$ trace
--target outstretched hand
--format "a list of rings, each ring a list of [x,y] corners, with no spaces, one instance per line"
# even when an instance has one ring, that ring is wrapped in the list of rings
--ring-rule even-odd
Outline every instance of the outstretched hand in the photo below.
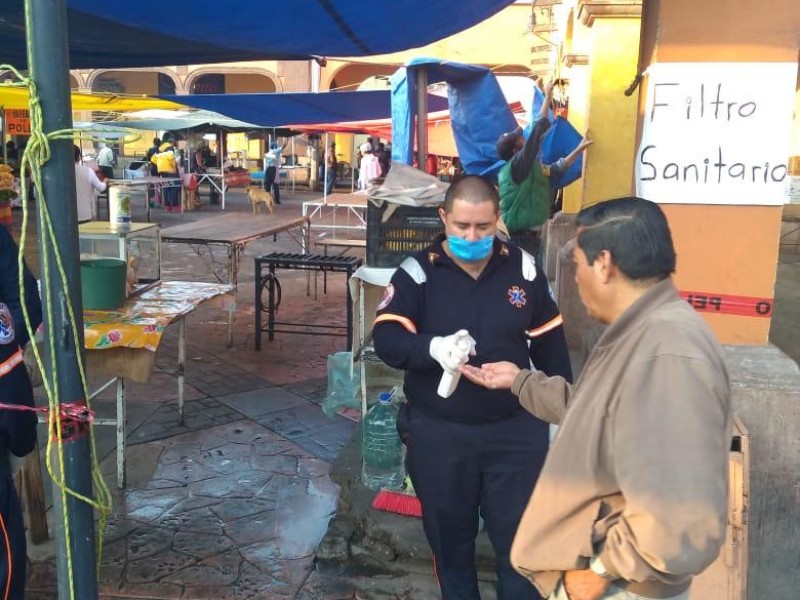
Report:
[[[505,362],[489,363],[484,364],[479,368],[469,365],[465,365],[460,368],[460,372],[471,382],[489,389],[510,389],[520,369],[514,363],[503,361]]]
[[[583,138],[579,144],[578,151],[582,151],[586,149],[586,148],[594,143],[594,140],[589,138],[589,131],[587,130],[584,134]]]

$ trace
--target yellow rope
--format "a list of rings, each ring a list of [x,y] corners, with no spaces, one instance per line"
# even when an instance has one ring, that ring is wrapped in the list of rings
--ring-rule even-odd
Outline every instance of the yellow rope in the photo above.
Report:
[[[49,345],[50,369],[46,370],[38,348],[25,302],[21,303],[36,362],[43,376],[43,384],[48,400],[48,432],[55,428],[56,434],[48,436],[46,463],[48,473],[61,492],[61,504],[66,543],[66,560],[70,593],[70,598],[74,600],[74,581],[72,569],[71,529],[67,511],[67,496],[71,496],[92,506],[99,514],[99,527],[97,533],[97,566],[98,572],[102,550],[102,534],[111,511],[112,497],[99,468],[93,426],[89,430],[92,478],[96,498],[90,498],[68,487],[65,482],[63,445],[60,441],[62,437],[62,423],[60,417],[60,400],[56,377],[56,355],[55,340],[57,332],[53,331],[54,309],[58,301],[53,296],[53,287],[47,279],[50,274],[50,253],[48,249],[52,251],[61,285],[67,290],[68,282],[60,251],[56,244],[52,221],[44,195],[40,168],[50,159],[50,140],[73,139],[77,133],[84,136],[94,130],[78,131],[71,128],[44,134],[41,104],[33,79],[24,76],[11,65],[0,65],[0,69],[9,70],[17,79],[16,85],[26,85],[29,90],[29,102],[31,135],[21,160],[20,177],[23,201],[23,216],[18,258],[20,290],[24,290],[23,265],[29,216],[26,178],[28,171],[38,193],[37,204],[40,217],[41,243],[41,273],[45,283],[46,296],[43,300],[47,318],[45,322],[51,328],[46,333]],[[90,410],[89,390],[81,348],[82,338],[79,334],[73,303],[65,301],[68,313],[71,334],[75,345],[84,398]],[[52,461],[54,437],[58,444],[58,473],[54,472]],[[122,141],[127,142],[139,139],[137,135]]]

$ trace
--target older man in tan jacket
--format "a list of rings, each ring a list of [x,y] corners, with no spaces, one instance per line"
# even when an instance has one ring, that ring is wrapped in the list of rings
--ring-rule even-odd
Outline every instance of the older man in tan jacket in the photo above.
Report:
[[[670,277],[675,268],[675,253],[666,219],[658,205],[639,198],[625,198],[596,204],[577,215],[578,231],[573,256],[579,293],[590,315],[608,326],[591,354],[576,385],[504,362],[463,368],[463,373],[476,383],[492,388],[510,388],[524,407],[539,418],[561,426],[517,531],[510,558],[516,570],[530,578],[543,595],[559,600],[577,600],[658,598],[687,599],[692,577],[705,569],[718,555],[726,530],[728,452],[731,440],[730,388],[722,351],[706,323],[681,299]]]

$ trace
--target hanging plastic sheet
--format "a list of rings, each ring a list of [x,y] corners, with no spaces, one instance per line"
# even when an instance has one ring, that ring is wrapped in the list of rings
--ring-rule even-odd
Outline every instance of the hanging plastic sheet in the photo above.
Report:
[[[393,139],[393,159],[410,164],[413,153],[413,118],[408,118],[415,106],[414,82],[409,74],[422,69],[427,69],[429,84],[444,82],[448,83],[448,100],[454,137],[461,162],[466,173],[481,173],[497,162],[496,141],[500,135],[517,127],[516,121],[493,73],[485,67],[426,58],[413,60],[406,66],[405,75],[396,73],[392,80],[392,114],[403,118],[398,127],[405,131],[401,149],[397,139]],[[395,102],[401,105],[395,109]]]
[[[541,142],[541,160],[543,164],[551,164],[571,153],[580,143],[583,137],[566,119],[558,117],[551,128],[547,131]],[[582,176],[583,157],[582,153],[570,167],[559,177],[550,177],[550,187],[554,189],[565,187]]]

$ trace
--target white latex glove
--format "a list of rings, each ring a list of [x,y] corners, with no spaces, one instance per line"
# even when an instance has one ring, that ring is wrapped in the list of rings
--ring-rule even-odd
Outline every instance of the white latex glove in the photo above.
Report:
[[[458,372],[459,367],[467,363],[470,355],[475,355],[475,350],[476,342],[469,334],[467,330],[462,329],[448,336],[438,336],[433,338],[430,343],[429,352],[432,358],[438,362],[446,372]]]

